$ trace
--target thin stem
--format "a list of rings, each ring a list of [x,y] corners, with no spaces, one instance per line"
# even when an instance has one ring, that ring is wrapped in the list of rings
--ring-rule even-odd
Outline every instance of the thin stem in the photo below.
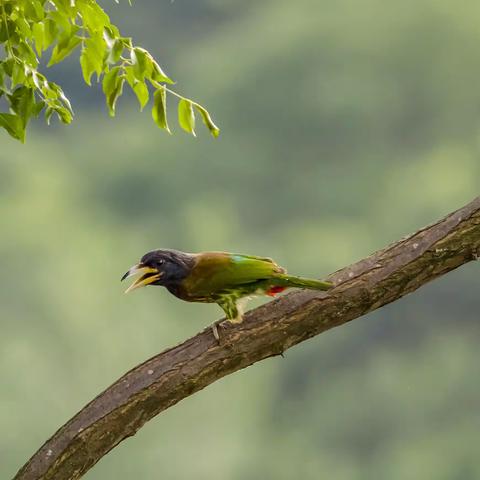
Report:
[[[164,85],[161,86],[165,89],[165,91],[175,96],[180,99],[186,100],[190,100],[188,99],[187,99],[181,95],[170,89]]]
[[[12,47],[10,38],[6,13],[4,4],[2,1],[1,5],[2,9],[2,15],[5,26],[6,31],[7,39],[5,43],[6,44],[6,48],[5,48],[10,57],[14,59],[17,63],[21,63],[22,61],[15,54]]]
[[[13,57],[15,57],[14,56],[11,45],[9,33],[7,18],[5,9],[3,1],[1,5],[2,7],[2,15],[5,26],[7,38],[6,45],[6,49],[9,54]]]

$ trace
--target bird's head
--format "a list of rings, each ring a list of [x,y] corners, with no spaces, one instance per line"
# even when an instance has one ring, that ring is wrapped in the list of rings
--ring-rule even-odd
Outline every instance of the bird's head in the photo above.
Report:
[[[139,263],[130,268],[121,279],[122,281],[133,275],[140,275],[128,288],[125,292],[125,294],[135,289],[149,285],[154,285],[167,286],[180,281],[186,277],[190,272],[194,263],[194,255],[181,252],[174,250],[155,250],[145,254],[141,259]]]

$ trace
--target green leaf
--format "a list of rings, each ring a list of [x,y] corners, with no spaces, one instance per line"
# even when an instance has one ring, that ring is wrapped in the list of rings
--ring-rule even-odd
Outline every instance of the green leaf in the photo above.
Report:
[[[45,110],[45,118],[47,125],[50,125],[50,120],[52,115],[54,111],[52,107],[51,106],[47,106],[47,107]]]
[[[44,78],[44,81],[41,90],[46,100],[46,104],[47,106],[45,114],[48,123],[53,112],[55,112],[63,123],[71,123],[73,116],[73,112],[69,101],[66,97],[61,87],[53,82],[50,82]]]
[[[52,52],[52,55],[48,64],[49,67],[61,61],[65,58],[72,53],[72,51],[81,43],[81,39],[74,34],[70,36],[63,36],[61,40],[55,46]]]
[[[19,16],[15,21],[16,28],[20,36],[24,38],[31,38],[32,36],[32,31],[28,22],[23,16]]]
[[[42,87],[41,88],[42,94],[49,100],[55,100],[59,97],[56,91],[53,87],[53,82],[46,81]]]
[[[5,23],[1,17],[0,18],[0,43],[6,42],[7,41],[9,37],[8,32],[6,28]]]
[[[122,39],[120,33],[119,28],[114,25],[110,23],[109,25],[105,26],[104,31],[106,31],[111,38],[117,38]]]
[[[41,112],[45,106],[45,102],[44,101],[40,101],[35,103],[32,109],[32,116],[36,118]]]
[[[24,4],[25,13],[29,20],[33,22],[38,22],[44,19],[45,13],[42,3],[38,0],[28,0]]]
[[[220,133],[220,129],[216,126],[211,117],[209,113],[205,108],[200,105],[195,103],[194,105],[195,107],[199,112],[205,125],[206,125],[213,137],[217,138],[218,137]]]
[[[167,83],[172,84],[176,83],[170,78],[169,78],[161,68],[159,64],[152,58],[151,60],[152,62],[153,69],[151,77],[154,81],[162,83]]]
[[[23,83],[24,82],[26,77],[25,72],[25,64],[23,63],[13,62],[12,67],[11,79],[12,81],[12,87]]]
[[[179,124],[186,132],[190,133],[194,136],[196,136],[195,131],[195,116],[192,103],[190,100],[182,98],[178,104],[178,118]]]
[[[123,91],[123,86],[125,79],[124,75],[120,75],[120,65],[111,69],[104,77],[102,84],[103,90],[105,94],[106,101],[109,111],[110,116],[115,116],[115,110],[116,102],[121,95]]]
[[[46,83],[46,79],[44,75],[41,74],[35,70],[31,71],[31,76],[33,85],[41,92],[43,93],[43,89]]]
[[[106,97],[110,95],[114,89],[117,78],[120,72],[120,66],[117,66],[112,68],[109,72],[105,74],[103,78],[102,85],[103,91]]]
[[[11,110],[16,113],[23,123],[25,127],[34,111],[35,103],[33,89],[25,86],[21,86],[17,88],[12,94],[8,95],[8,99],[10,103]]]
[[[80,62],[82,73],[84,80],[87,84],[87,85],[91,86],[91,77],[95,70],[95,65],[88,53],[87,49],[84,48],[80,56]]]
[[[120,41],[121,41],[125,48],[132,49],[132,38],[128,37],[120,37]]]
[[[71,106],[70,102],[66,96],[61,88],[61,87],[54,83],[52,83],[53,88],[55,92],[56,92],[58,97],[62,103],[69,111],[72,117],[73,117],[73,110]]]
[[[152,110],[152,117],[156,124],[161,128],[165,129],[168,133],[172,133],[171,132],[168,125],[167,119],[166,102],[166,91],[164,87],[160,87],[154,94],[154,104]]]
[[[110,27],[106,27],[103,32],[103,36],[106,46],[106,59],[107,63],[112,64],[117,63],[120,59],[124,49],[124,44],[122,40],[119,36],[115,34],[114,30]]]
[[[0,113],[0,126],[4,128],[12,137],[24,143],[25,139],[25,126],[21,118],[14,114]]]
[[[110,20],[107,14],[103,10],[95,1],[91,0],[80,0],[76,2],[77,6],[82,18],[82,22],[85,28],[92,32],[103,32],[103,28],[110,25]]]
[[[136,95],[140,105],[140,110],[144,110],[143,109],[148,102],[149,98],[149,93],[147,85],[143,82],[137,82],[135,86],[134,85],[133,90]]]
[[[135,75],[133,71],[133,67],[129,66],[126,66],[124,69],[125,75],[127,80],[129,84],[132,89],[132,91],[134,87],[138,81],[135,77]]]
[[[131,50],[131,60],[133,65],[133,69],[135,76],[138,80],[143,81],[145,77],[151,78],[150,77],[152,73],[153,69],[151,58],[146,50],[136,47]]]
[[[71,25],[71,17],[69,13],[65,10],[57,9],[49,12],[50,17],[58,26],[62,28],[66,36],[70,36],[72,33],[72,27],[74,30],[78,30],[78,27]]]
[[[109,112],[111,116],[115,116],[115,110],[116,102],[121,95],[122,95],[124,82],[126,80],[122,77],[119,77],[119,78],[112,93],[111,94],[108,99]]]
[[[39,57],[47,47],[46,48],[45,28],[45,24],[42,22],[37,22],[33,24],[32,30],[33,38],[35,43],[35,47]]]
[[[2,67],[7,76],[11,77],[13,73],[13,69],[15,64],[16,64],[15,60],[12,58],[8,58],[8,59],[3,61],[2,63]]]
[[[84,79],[87,84],[91,86],[91,76],[95,71],[98,77],[103,71],[106,46],[105,42],[101,34],[96,34],[85,41],[85,45],[80,56],[80,62]]]
[[[107,48],[107,62],[111,64],[113,64],[117,63],[120,59],[124,49],[124,46],[121,40],[117,39],[113,41],[111,48]]]
[[[48,48],[53,44],[57,37],[58,31],[58,27],[54,20],[50,19],[52,18],[47,18],[44,23],[45,27],[44,28],[44,42],[43,47],[45,51]]]
[[[64,107],[60,104],[56,104],[53,108],[55,112],[58,116],[61,121],[66,124],[70,124],[73,118],[72,114],[71,113],[68,109]]]
[[[28,63],[30,66],[35,67],[38,65],[38,60],[32,47],[27,43],[23,41],[18,41],[17,45],[12,48],[17,58],[20,58],[23,63]]]

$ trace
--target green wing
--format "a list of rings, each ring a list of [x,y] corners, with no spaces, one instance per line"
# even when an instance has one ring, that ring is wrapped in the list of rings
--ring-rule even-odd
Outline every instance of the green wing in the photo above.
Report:
[[[258,257],[254,256],[219,252],[206,252],[198,255],[196,265],[186,281],[185,285],[190,292],[197,294],[211,294],[227,289],[231,289],[244,284],[253,283],[260,280],[267,279],[285,271],[269,258]]]

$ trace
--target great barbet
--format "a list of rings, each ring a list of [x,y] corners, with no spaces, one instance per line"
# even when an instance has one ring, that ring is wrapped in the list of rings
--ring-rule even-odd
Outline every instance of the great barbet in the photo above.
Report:
[[[205,252],[193,254],[169,249],[161,249],[148,252],[141,258],[140,262],[132,267],[123,275],[122,280],[133,275],[140,275],[126,291],[126,293],[138,288],[150,285],[163,286],[171,293],[180,299],[191,302],[217,303],[224,311],[229,322],[238,323],[242,321],[244,300],[257,295],[274,296],[288,288],[327,290],[334,286],[330,282],[290,275],[270,258],[223,252]],[[219,340],[217,322],[212,327],[215,338]]]

